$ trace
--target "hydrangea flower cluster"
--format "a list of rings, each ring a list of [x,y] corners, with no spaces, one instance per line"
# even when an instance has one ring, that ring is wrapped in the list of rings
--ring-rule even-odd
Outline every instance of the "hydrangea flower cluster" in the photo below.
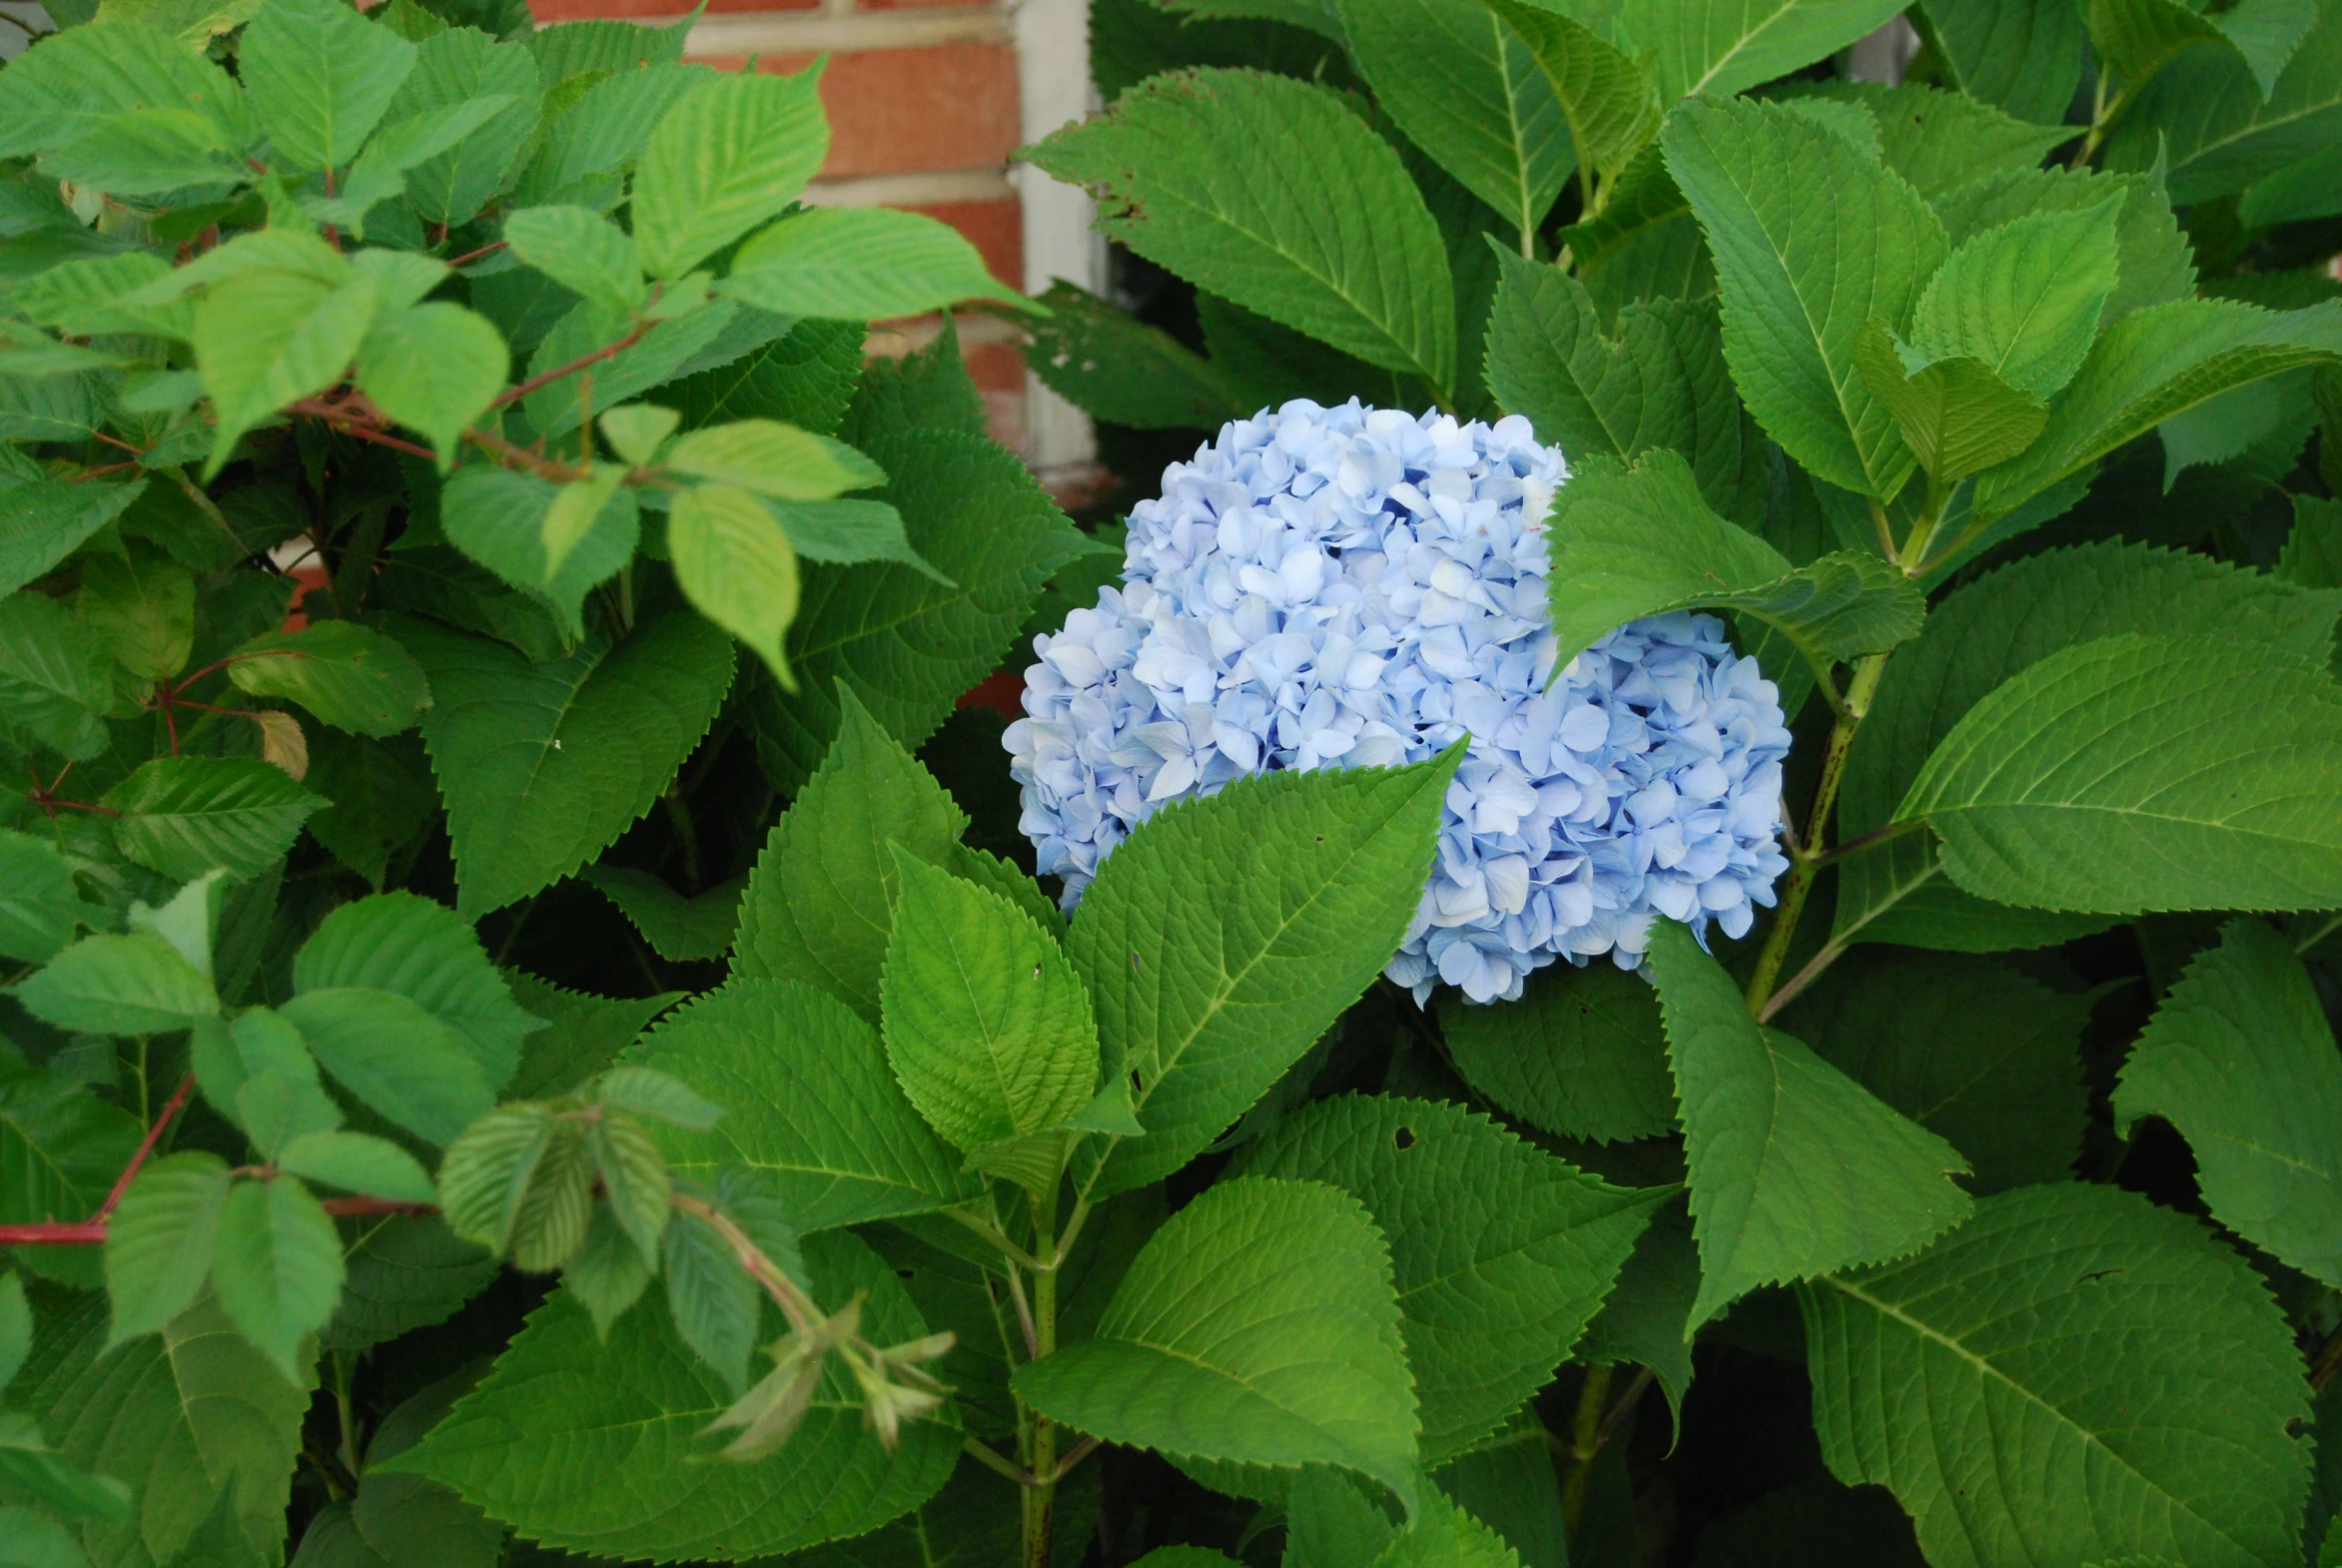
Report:
[[[1117,844],[1155,809],[1260,770],[1385,765],[1432,756],[1468,732],[1472,743],[1447,793],[1437,861],[1411,928],[1386,973],[1422,1002],[1442,979],[1476,1002],[1518,998],[1526,975],[1561,956],[1639,967],[1656,915],[1745,934],[1780,874],[1781,762],[1791,744],[1775,687],[1730,646],[1718,619],[1684,611],[1622,626],[1552,676],[1557,648],[1545,605],[1549,556],[1542,521],[1567,464],[1519,415],[1488,423],[1362,406],[1299,401],[1228,424],[1192,460],[1167,468],[1161,497],[1133,508],[1122,584],[1036,642],[1020,719],[1005,734],[1041,872],[1061,876],[1069,911]]]

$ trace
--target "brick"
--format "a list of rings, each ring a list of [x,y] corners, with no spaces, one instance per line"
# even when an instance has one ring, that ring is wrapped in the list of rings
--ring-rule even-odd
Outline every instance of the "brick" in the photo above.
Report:
[[[956,229],[975,246],[993,276],[1012,289],[1024,289],[1024,241],[1022,203],[1013,197],[990,201],[958,202],[913,205],[905,209],[930,216]]]
[[[679,17],[691,11],[696,0],[530,0],[531,13],[540,24],[596,18],[652,19]],[[709,0],[707,7],[709,14],[790,12],[819,10],[823,0]]]
[[[867,50],[833,55],[823,77],[822,97],[831,122],[833,145],[820,176],[838,180],[878,174],[959,170],[1002,164],[1020,143],[1018,72],[1014,48],[1007,44],[964,42],[917,48]],[[815,57],[799,50],[761,55],[759,69],[783,75],[800,70]],[[707,57],[718,69],[738,69],[742,57]]]

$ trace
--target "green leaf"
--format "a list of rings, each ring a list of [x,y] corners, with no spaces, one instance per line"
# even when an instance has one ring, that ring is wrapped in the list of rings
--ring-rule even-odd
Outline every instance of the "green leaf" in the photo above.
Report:
[[[88,759],[103,750],[109,739],[104,717],[118,705],[112,649],[91,623],[39,592],[0,596],[0,733],[27,745],[44,745],[71,760]]]
[[[695,427],[725,419],[769,417],[820,433],[835,433],[861,377],[865,327],[859,322],[804,321],[770,343],[726,365],[679,379],[662,390],[661,399],[684,413],[686,423]]]
[[[349,163],[387,110],[415,62],[416,47],[332,0],[270,0],[246,31],[239,57],[242,79],[258,117],[280,156],[303,170],[335,169]]]
[[[555,552],[551,535],[552,511],[565,491],[540,477],[512,469],[482,464],[461,466],[440,492],[441,521],[449,541],[504,581],[540,600],[559,620],[571,643],[585,640],[581,610],[585,593],[631,561],[639,535],[639,519],[632,490],[619,488],[607,473],[596,491],[605,498],[582,535],[575,532],[576,516],[571,515],[561,551]],[[580,483],[566,488],[572,495],[586,488]]]
[[[2294,518],[2274,571],[2280,578],[2306,586],[2322,588],[2342,587],[2342,500],[2296,494],[2292,498]]]
[[[18,987],[15,995],[34,1016],[66,1030],[125,1035],[165,1033],[189,1027],[196,1019],[214,1017],[220,1007],[210,979],[160,938],[142,932],[127,935],[96,934],[73,944]]]
[[[227,131],[212,117],[191,109],[158,108],[111,116],[42,159],[38,167],[43,173],[116,196],[156,196],[203,184],[234,184],[247,172]]]
[[[876,1024],[880,1015],[880,974],[888,943],[898,873],[890,842],[933,864],[944,864],[967,824],[966,816],[932,777],[877,722],[849,689],[842,692],[840,733],[788,813],[775,824],[743,896],[734,972],[744,978],[797,979],[831,993]]]
[[[2224,43],[2226,37],[2213,18],[2199,13],[2176,0],[2087,0],[2082,9],[2093,47],[2126,95],[2138,93],[2165,66],[2199,43]]]
[[[1420,375],[1442,390],[1454,383],[1456,364],[1453,291],[1438,232],[1397,155],[1332,93],[1288,78],[1236,70],[1199,70],[1160,76],[1124,94],[1106,114],[1055,133],[1028,154],[1047,173],[1102,193],[1101,230],[1193,284],[1376,366]]]
[[[74,605],[80,618],[107,640],[119,664],[144,682],[177,675],[189,659],[194,631],[195,583],[188,569],[162,551],[142,543],[130,543],[122,553],[96,552],[82,560],[80,589]]]
[[[633,219],[643,267],[654,279],[675,280],[716,251],[781,213],[820,167],[830,146],[827,126],[816,92],[819,70],[808,70],[789,77],[752,73],[704,78],[659,121],[640,159],[633,185]]]
[[[1287,1467],[1313,1462],[1342,1465],[1383,1483],[1412,1509],[1417,1497],[1416,1414],[1387,1247],[1366,1211],[1352,1196],[1320,1183],[1247,1176],[1222,1179],[1171,1218],[1135,1258],[1093,1336],[1019,1368],[1014,1381],[1019,1398],[1052,1419],[1105,1439],[1190,1458]]]
[[[908,1099],[945,1140],[975,1157],[993,1146],[1064,1127],[1091,1102],[1099,1077],[1098,1031],[1087,992],[1055,940],[1013,902],[895,848],[898,892],[882,975],[884,1034],[888,1060]]]
[[[496,93],[427,109],[417,114],[394,119],[370,141],[341,186],[339,196],[302,198],[303,211],[321,221],[346,225],[353,236],[363,239],[366,220],[376,207],[403,193],[407,171],[453,148],[516,102],[514,94]]]
[[[451,1232],[501,1253],[513,1244],[516,1230],[528,1223],[537,1233],[523,1238],[542,1244],[545,1216],[551,1209],[570,1209],[567,1244],[549,1248],[556,1263],[563,1259],[585,1232],[591,1173],[581,1160],[582,1142],[574,1125],[563,1122],[552,1108],[535,1102],[501,1105],[479,1117],[449,1145],[437,1177],[443,1215]]]
[[[1833,54],[1885,24],[1897,11],[1891,0],[1621,0],[1613,27],[1616,42],[1631,56],[1655,51],[1662,104],[1704,93],[1720,98],[1784,75]]]
[[[905,745],[919,745],[952,711],[958,697],[994,670],[1013,644],[1045,582],[1064,564],[1093,548],[1014,454],[979,434],[918,427],[857,434],[857,442],[891,477],[885,496],[902,513],[908,544],[942,576],[907,571],[889,562],[804,566],[800,607],[787,647],[801,689],[787,698],[765,686],[754,699],[760,758],[777,784],[794,789],[810,776],[840,723],[837,690],[840,681]]]
[[[2042,659],[1971,707],[1931,755],[1896,814],[1897,821],[1926,820],[1943,840],[1944,870],[1962,890],[2003,903],[2120,915],[2169,909],[2292,909],[2342,906],[2342,817],[2335,783],[2342,760],[2342,698],[2323,669],[2286,663],[2209,638],[2123,635],[2078,644]],[[2248,684],[2259,699],[2242,711],[2215,694]]]
[[[2112,1101],[2116,1133],[2126,1137],[2138,1117],[2158,1115],[2185,1135],[2196,1158],[2198,1181],[2213,1217],[2285,1262],[2332,1284],[2342,1275],[2342,1062],[2314,986],[2286,941],[2262,921],[2240,916],[2223,927],[2221,944],[2198,955],[2170,991],[2125,1063]]]
[[[357,348],[356,379],[361,390],[394,420],[422,433],[439,453],[442,469],[454,460],[462,430],[487,410],[504,386],[510,359],[503,338],[483,316],[443,301],[412,306],[376,324]]]
[[[911,546],[902,515],[890,502],[842,498],[825,500],[763,502],[800,558],[843,564],[871,561],[892,561],[905,564],[947,588],[958,586]]]
[[[217,119],[240,147],[255,137],[244,96],[220,67],[158,29],[107,19],[65,29],[10,68],[0,92],[0,157],[14,159],[67,144],[113,114],[145,108],[192,109]]]
[[[113,1348],[106,1341],[103,1304],[91,1297],[54,1324],[56,1351],[42,1356],[37,1373],[14,1392],[58,1434],[58,1450],[74,1465],[104,1476],[136,1477],[139,1481],[137,1519],[84,1524],[82,1541],[96,1562],[138,1565],[190,1562],[242,1564],[272,1562],[281,1549],[291,1482],[314,1380],[307,1374],[292,1384],[234,1326],[208,1293],[151,1338]]]
[[[1576,465],[1597,454],[1632,460],[1653,447],[1671,447],[1689,459],[1705,496],[1719,508],[1728,507],[1737,490],[1743,458],[1743,414],[1725,364],[1715,306],[1666,300],[1628,306],[1617,314],[1617,336],[1606,335],[1585,287],[1560,269],[1506,255],[1488,330],[1487,382],[1504,409],[1530,416],[1543,440],[1562,446]]]
[[[1890,87],[1880,83],[1827,80],[1783,84],[1777,91],[1789,101],[1843,103],[1869,109],[1879,136],[1881,161],[1932,201],[1996,175],[2037,173],[2045,153],[2082,133],[2059,123],[2071,95],[2054,110],[2036,117],[2045,124],[2031,124],[1961,94],[1910,81]]]
[[[411,893],[395,892],[345,903],[322,921],[293,960],[293,981],[298,992],[351,987],[372,987],[403,995],[456,1033],[493,1088],[512,1080],[524,1037],[545,1025],[514,1001],[504,977],[495,971],[471,926],[443,905]]]
[[[1910,1253],[1966,1219],[1974,1205],[1948,1174],[1968,1172],[1968,1164],[1952,1146],[1904,1118],[1800,1042],[1756,1023],[1723,967],[1700,950],[1687,927],[1664,921],[1654,928],[1648,964],[1660,995],[1685,1134],[1691,1200],[1704,1277],[1684,1333],[1690,1333],[1750,1289]]]
[[[1928,0],[1906,12],[1925,40],[1946,85],[1968,99],[1996,106],[2020,121],[2054,124],[2071,106],[2082,68],[2087,39],[2078,7],[2061,0]]]
[[[2097,339],[2076,376],[2055,404],[2042,436],[2025,454],[1977,476],[1973,505],[1979,516],[1995,516],[2175,415],[2233,388],[2342,355],[2342,301],[2280,314],[2232,301],[2190,300],[2147,308],[2116,322]]]
[[[249,694],[295,700],[324,722],[361,734],[386,737],[410,727],[431,698],[422,669],[401,645],[381,633],[349,620],[318,621],[300,630],[271,632],[245,643],[229,656],[228,672],[234,685]]]
[[[1648,982],[1613,965],[1552,964],[1529,979],[1524,997],[1508,1005],[1442,1007],[1441,1029],[1457,1070],[1470,1085],[1505,1113],[1558,1136],[1607,1143],[1662,1136],[1675,1124],[1674,1096],[1657,999]]]
[[[1240,1117],[1356,999],[1395,950],[1421,898],[1447,783],[1462,753],[1453,749],[1441,758],[1406,767],[1267,774],[1238,780],[1213,797],[1174,804],[1154,815],[1105,863],[1067,940],[1067,953],[1091,990],[1107,1074],[1135,1077],[1134,1108],[1149,1136],[1123,1141],[1086,1184],[1111,1196],[1176,1172]]]
[[[1853,363],[1856,339],[1871,317],[1898,327],[1947,250],[1942,224],[1903,177],[1868,161],[1852,144],[1788,105],[1703,102],[1679,110],[1662,136],[1668,166],[1698,217],[1716,261],[1722,289],[1725,355],[1751,413],[1805,467],[1835,485],[1891,499],[1910,475],[1912,459],[1886,410],[1865,389]]]
[[[1925,601],[1907,575],[1868,552],[1837,552],[1798,569],[1758,535],[1723,520],[1705,505],[1687,463],[1673,450],[1655,449],[1632,469],[1602,460],[1587,461],[1557,493],[1548,526],[1552,542],[1551,588],[1558,658],[1565,664],[1614,628],[1639,617],[1690,607],[1722,607],[1758,618],[1781,632],[1824,675],[1835,661],[1894,647],[1920,631]]]
[[[602,1344],[582,1307],[565,1291],[537,1310],[475,1391],[413,1449],[389,1462],[388,1470],[431,1475],[544,1544],[582,1552],[737,1560],[787,1551],[874,1529],[939,1491],[960,1456],[963,1434],[948,1416],[909,1423],[891,1455],[863,1425],[858,1392],[835,1365],[826,1372],[803,1424],[785,1448],[757,1464],[713,1463],[701,1430],[733,1400],[721,1376],[677,1340],[662,1304],[646,1304],[623,1333]],[[864,1244],[847,1235],[809,1237],[804,1255],[817,1300],[841,1303],[863,1290],[862,1333],[877,1344],[909,1340],[927,1331],[895,1275]],[[611,1487],[603,1456],[613,1438],[625,1443],[627,1486]]]
[[[1914,306],[1910,336],[1913,347],[1933,362],[1961,356],[1978,360],[2016,390],[2044,400],[2065,386],[2082,363],[2116,282],[2118,258],[2117,218],[2127,198],[2111,193],[2095,207],[2079,211],[2035,213],[1971,235],[1952,250]]]
[[[661,1263],[669,1316],[679,1340],[720,1373],[734,1397],[747,1392],[749,1367],[760,1325],[762,1293],[712,1226],[692,1214],[678,1213],[665,1232]]]
[[[1683,1399],[1694,1378],[1693,1346],[1687,1328],[1702,1282],[1701,1264],[1687,1203],[1670,1200],[1657,1210],[1619,1272],[1618,1279],[1576,1349],[1575,1358],[1588,1365],[1636,1365],[1650,1368],[1666,1399],[1679,1434]]]
[[[110,1345],[163,1329],[201,1293],[213,1267],[215,1237],[232,1180],[226,1162],[209,1153],[186,1152],[151,1161],[125,1192],[108,1225],[104,1249],[107,1289],[112,1308]]]
[[[2336,603],[2252,571],[2226,567],[2198,555],[2109,541],[2037,555],[2005,567],[1948,596],[1932,613],[1921,640],[1890,663],[1849,754],[1839,803],[1842,840],[1884,828],[1931,752],[1979,699],[2038,660],[2075,642],[2128,632],[2230,637],[2296,662],[2322,661],[2332,644]],[[1843,860],[1833,941],[1885,941],[1976,951],[2059,942],[2098,927],[2075,918],[1996,908],[1945,884],[1931,837],[1914,833]]]
[[[2290,473],[2318,419],[2310,385],[2318,372],[2302,369],[2240,386],[2163,422],[2156,431],[2163,448],[2165,494],[2183,471],[2194,465],[2236,462],[2241,469],[2280,476]]]
[[[1548,1382],[1592,1319],[1649,1216],[1653,1196],[1609,1185],[1522,1141],[1502,1127],[1451,1104],[1382,1097],[1344,1096],[1292,1115],[1244,1153],[1235,1167],[1242,1175],[1331,1183],[1358,1197],[1388,1239],[1405,1349],[1420,1407],[1422,1462],[1434,1466],[1499,1429],[1508,1413]]]
[[[29,835],[0,829],[0,957],[45,965],[73,941],[81,925],[92,923],[98,912],[84,903],[75,882],[73,864],[49,844]]]
[[[37,1425],[25,1414],[0,1410],[0,1478],[17,1494],[29,1496],[68,1518],[98,1517],[121,1522],[131,1516],[129,1488],[114,1478],[87,1475],[61,1459],[43,1440]],[[87,1559],[70,1546],[65,1568],[86,1568]],[[31,1510],[11,1508],[0,1514],[1,1519]],[[32,1514],[37,1523],[49,1523],[46,1515]],[[15,1541],[0,1542],[0,1551],[15,1546]]]
[[[213,1108],[246,1133],[264,1158],[273,1158],[289,1139],[340,1127],[343,1113],[325,1092],[316,1063],[299,1031],[273,1010],[261,1006],[245,1012],[230,1025],[207,1021],[198,1025],[191,1039],[191,1063],[198,1085]]]
[[[699,1133],[711,1129],[724,1116],[724,1110],[694,1093],[678,1080],[652,1069],[630,1066],[612,1068],[597,1079],[591,1092],[595,1103]]]
[[[0,1168],[9,1174],[0,1190],[0,1222],[78,1221],[95,1213],[141,1141],[144,1130],[129,1113],[92,1095],[84,1085],[42,1068],[14,1065],[0,1069]],[[87,1289],[99,1283],[96,1267],[88,1267],[74,1282]]]
[[[377,286],[364,278],[337,285],[295,272],[252,269],[212,285],[197,312],[194,340],[198,365],[220,420],[205,471],[207,480],[226,464],[241,436],[277,409],[327,389],[344,376],[366,337],[377,312]]]
[[[638,1122],[624,1113],[612,1111],[586,1127],[585,1138],[606,1206],[640,1257],[647,1262],[656,1259],[668,1218],[671,1179],[660,1150]]]
[[[578,206],[539,206],[512,213],[504,220],[503,235],[515,257],[587,300],[623,315],[642,307],[648,294],[633,239],[601,213]]]
[[[1874,318],[1856,341],[1855,364],[1869,393],[1889,410],[1918,463],[1941,489],[2023,451],[2039,434],[2048,412],[2038,400],[2008,384],[1981,359],[1965,355],[1927,362],[1925,355],[1907,355],[1884,323]]]
[[[786,534],[761,501],[746,489],[721,483],[697,486],[676,496],[669,517],[668,546],[678,586],[701,613],[756,652],[784,685],[794,685],[782,642],[799,606],[799,564]]]
[[[699,428],[679,438],[664,456],[665,465],[714,483],[738,486],[772,497],[793,500],[821,499],[886,483],[887,474],[863,454],[842,442],[771,420],[751,419]]]
[[[323,1069],[371,1109],[433,1145],[445,1145],[493,1104],[494,1094],[461,1037],[415,1002],[392,991],[363,987],[309,990],[285,1003],[278,1011],[297,1028]]]
[[[683,998],[676,991],[643,998],[616,1000],[567,991],[515,969],[503,972],[527,1010],[549,1021],[548,1027],[527,1040],[519,1069],[504,1092],[508,1099],[532,1099],[574,1092],[632,1042],[648,1022]]]
[[[295,1138],[276,1153],[274,1163],[282,1170],[324,1184],[382,1198],[435,1205],[438,1193],[421,1166],[404,1150],[387,1140],[345,1131],[322,1131]]]
[[[1602,189],[1605,198],[1628,163],[1656,135],[1662,117],[1656,82],[1648,65],[1624,55],[1599,34],[1561,11],[1511,0],[1487,0],[1494,13],[1528,47],[1557,99],[1576,155],[1582,193]]]
[[[614,647],[596,637],[565,658],[534,666],[515,650],[485,640],[402,622],[398,635],[424,666],[435,699],[423,722],[424,739],[446,804],[459,885],[458,912],[471,919],[549,886],[594,858],[652,805],[709,727],[731,681],[732,659],[728,638],[695,614],[670,612],[644,621]]]
[[[236,1183],[220,1206],[213,1274],[219,1302],[243,1334],[263,1350],[291,1381],[298,1382],[304,1373],[303,1340],[330,1320],[343,1278],[341,1243],[332,1221],[301,1181],[283,1176]]]
[[[98,530],[129,507],[146,490],[146,480],[123,484],[45,478],[28,480],[0,490],[0,593],[10,594],[54,568]]]
[[[419,42],[411,69],[387,112],[393,121],[501,94],[512,102],[458,142],[406,171],[405,188],[416,215],[427,222],[459,225],[469,221],[502,185],[537,126],[540,103],[538,67],[527,46],[519,42],[496,42],[474,28],[454,25]]]
[[[783,316],[865,321],[917,316],[967,300],[990,299],[1032,310],[1022,296],[993,278],[975,247],[949,226],[925,215],[873,207],[813,209],[784,219],[751,238],[740,249],[717,292]]]
[[[1436,1493],[1427,1498],[1422,1513],[1373,1560],[1372,1568],[1522,1568],[1522,1559],[1506,1541],[1493,1530]]]
[[[746,877],[735,877],[688,898],[651,873],[621,867],[596,865],[581,870],[578,877],[601,893],[620,910],[660,957],[673,963],[722,959],[732,948]]]
[[[1211,428],[1236,414],[1237,399],[1213,365],[1156,327],[1149,326],[1073,284],[1059,279],[1038,299],[1052,314],[1028,327],[1027,366],[1054,391],[1097,418],[1142,429]]]
[[[1870,949],[1839,962],[1823,985],[1801,996],[1779,1021],[1824,1059],[1923,1128],[1944,1138],[1970,1161],[1979,1192],[2070,1178],[2087,1113],[2077,1048],[2097,995],[2055,993],[1999,963],[1961,955]]]
[[[156,757],[106,794],[102,803],[117,814],[112,823],[116,846],[126,858],[176,880],[191,880],[217,867],[237,879],[251,878],[288,853],[306,818],[326,804],[272,764],[256,758]]]
[[[1886,1485],[1915,1519],[1921,1546],[1931,1564],[2000,1565],[2159,1552],[2189,1562],[2253,1565],[2298,1562],[2300,1509],[2310,1454],[2287,1430],[2307,1417],[2307,1388],[2291,1335],[2260,1277],[2194,1220],[2108,1186],[2069,1182],[1983,1198],[1972,1221],[1916,1258],[1800,1286],[1823,1454],[1842,1481]],[[2154,1417],[2142,1424],[2135,1391],[2156,1389]]]
[[[1500,217],[1514,239],[1535,232],[1571,174],[1571,130],[1533,46],[1480,0],[1403,0],[1399,3],[1346,2],[1334,4],[1351,64],[1373,90],[1378,105],[1411,141]]]
[[[668,1074],[729,1113],[711,1129],[661,1128],[654,1134],[676,1176],[711,1185],[724,1168],[744,1166],[766,1176],[800,1233],[956,1205],[983,1190],[905,1098],[891,1071],[878,1032],[833,998],[791,981],[737,979],[666,1019],[625,1056],[627,1062]]]

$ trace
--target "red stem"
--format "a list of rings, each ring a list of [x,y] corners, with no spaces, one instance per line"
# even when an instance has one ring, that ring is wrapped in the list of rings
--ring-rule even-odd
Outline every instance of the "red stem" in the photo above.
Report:
[[[169,1124],[184,1104],[196,1080],[191,1071],[182,1080],[127,1166],[121,1174],[92,1221],[102,1226],[114,1210],[122,1196]]]
[[[471,263],[504,248],[508,242],[504,240],[500,240],[472,251],[448,260],[445,265],[452,269]]]
[[[287,405],[286,412],[318,418],[333,424],[350,435],[416,456],[434,459],[436,454],[428,448],[374,429],[359,421],[350,412],[316,400],[304,400]]]
[[[653,326],[652,322],[644,320],[622,339],[566,365],[554,369],[523,383],[500,395],[490,404],[491,408],[508,405],[542,387],[614,357],[640,342]]]

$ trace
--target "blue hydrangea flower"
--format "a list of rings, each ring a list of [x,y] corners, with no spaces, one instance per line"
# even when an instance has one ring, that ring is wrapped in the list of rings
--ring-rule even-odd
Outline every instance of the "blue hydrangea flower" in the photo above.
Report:
[[[1386,973],[1422,1001],[1441,979],[1478,1003],[1519,997],[1525,976],[1558,957],[1638,968],[1656,915],[1744,935],[1781,872],[1781,761],[1791,744],[1775,687],[1731,647],[1718,619],[1685,612],[1622,626],[1552,676],[1556,650],[1546,606],[1548,552],[1542,521],[1567,465],[1519,416],[1484,422],[1301,400],[1226,425],[1192,460],[1166,469],[1162,496],[1133,508],[1123,579],[1054,635],[1037,636],[1020,719],[1005,734],[1041,872],[1061,876],[1069,911],[1117,844],[1155,809],[1259,770],[1393,764],[1432,756],[1468,732],[1472,743],[1449,789],[1437,860],[1413,924]]]

